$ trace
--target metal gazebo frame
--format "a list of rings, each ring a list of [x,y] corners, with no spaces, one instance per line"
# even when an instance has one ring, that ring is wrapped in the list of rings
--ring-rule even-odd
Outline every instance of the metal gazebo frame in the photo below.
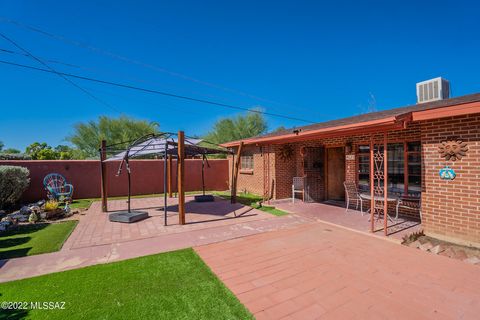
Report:
[[[198,145],[202,140],[189,137],[185,138],[184,131],[179,131],[178,134],[170,133],[148,134],[132,141],[114,144],[109,146],[103,140],[100,150],[102,198],[102,211],[107,213],[107,191],[106,162],[115,160],[120,161],[117,176],[121,175],[124,165],[127,173],[128,193],[127,205],[128,204],[127,212],[131,214],[131,171],[129,161],[132,158],[147,155],[160,155],[164,160],[164,225],[168,224],[167,213],[168,199],[167,188],[171,191],[169,184],[171,179],[171,161],[172,157],[176,157],[177,161],[177,187],[179,207],[179,224],[185,224],[185,199],[184,180],[185,156],[202,156],[202,192],[205,196],[205,186],[204,175],[205,161],[208,165],[207,155],[216,154],[228,154],[233,155],[232,151],[224,148],[212,143],[208,143],[215,146],[215,148],[211,148]],[[120,152],[107,159],[107,151]],[[114,149],[127,143],[130,145],[125,149]],[[232,200],[235,189],[232,182]],[[177,139],[173,138],[176,135]]]

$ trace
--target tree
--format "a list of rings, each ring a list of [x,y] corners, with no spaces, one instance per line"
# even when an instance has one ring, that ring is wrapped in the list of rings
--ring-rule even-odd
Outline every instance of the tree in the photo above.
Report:
[[[271,131],[271,133],[281,133],[288,130],[287,129],[287,128],[283,126],[280,126],[275,129],[276,130]]]
[[[216,122],[213,127],[213,130],[207,134],[204,138],[207,141],[219,144],[230,141],[239,140],[263,134],[267,129],[267,124],[263,115],[259,113],[252,113],[250,112],[244,115],[239,115],[235,117],[222,119]]]
[[[17,149],[13,148],[8,148],[4,149],[5,146],[3,142],[1,140],[0,143],[0,153],[5,154],[17,154],[21,153],[21,151]]]
[[[66,139],[72,143],[88,157],[98,157],[98,150],[102,140],[106,140],[108,144],[115,144],[136,139],[146,134],[159,132],[159,124],[155,122],[150,122],[142,120],[138,120],[125,116],[121,116],[117,118],[110,118],[105,116],[101,116],[95,121],[90,121],[86,123],[79,123],[74,126],[74,133]]]
[[[56,158],[60,160],[81,159],[85,159],[85,154],[81,150],[74,148],[69,147],[71,146],[63,145],[57,145],[59,146],[55,147],[55,152],[57,153]]]
[[[1,152],[5,154],[20,154],[21,152],[20,150],[13,148],[5,148],[7,149],[3,149]]]
[[[57,147],[53,148],[46,143],[35,142],[30,145],[26,148],[25,154],[31,157],[32,160],[59,160],[80,159],[84,159],[85,156],[80,150],[71,148],[71,147],[64,145],[58,145]]]
[[[26,147],[25,153],[30,156],[33,160],[54,160],[57,158],[57,154],[53,148],[45,143],[44,141],[43,143],[35,142]]]

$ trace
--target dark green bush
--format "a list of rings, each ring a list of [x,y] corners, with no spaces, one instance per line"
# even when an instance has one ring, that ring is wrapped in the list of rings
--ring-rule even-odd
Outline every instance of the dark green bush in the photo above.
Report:
[[[26,189],[30,183],[29,172],[28,168],[17,166],[0,166],[0,209],[5,208],[14,204],[19,200],[22,194]]]
[[[31,160],[31,157],[28,155],[21,153],[15,154],[17,153],[0,153],[0,160]]]

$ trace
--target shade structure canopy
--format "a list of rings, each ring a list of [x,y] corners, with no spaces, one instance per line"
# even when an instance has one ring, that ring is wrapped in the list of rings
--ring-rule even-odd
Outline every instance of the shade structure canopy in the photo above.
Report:
[[[129,160],[133,158],[138,158],[156,156],[164,159],[164,213],[165,225],[167,225],[167,157],[172,158],[177,158],[177,171],[182,167],[181,172],[177,172],[178,180],[179,197],[181,194],[184,202],[183,179],[183,170],[185,157],[202,157],[202,186],[203,196],[205,196],[205,189],[204,172],[205,162],[208,165],[207,155],[216,154],[233,154],[233,152],[218,145],[207,142],[197,138],[185,137],[183,131],[179,131],[178,135],[169,133],[149,134],[132,141],[106,146],[106,143],[102,144],[102,149],[100,149],[101,163],[112,161],[120,161],[117,176],[121,174],[123,166],[126,168],[128,185],[128,209],[124,212],[118,212],[110,215],[111,221],[127,222],[121,219],[119,220],[117,216],[122,215],[128,215],[129,219],[131,215],[139,214],[143,217],[149,217],[145,212],[132,212],[130,204],[131,196],[131,169],[129,165]],[[184,217],[184,211],[180,207],[183,203],[179,200],[179,217]],[[104,166],[102,168],[102,189],[105,184]],[[106,194],[102,193],[102,203],[105,203],[105,212],[106,210]],[[125,145],[129,145],[124,150],[120,148]],[[106,157],[107,153],[113,154],[111,157]],[[212,147],[208,147],[204,145],[212,145]],[[111,218],[116,214],[118,215]]]
[[[124,150],[116,153],[104,161],[112,161],[125,160],[128,158],[138,158],[152,155],[156,155],[163,157],[166,155],[174,155],[178,154],[178,138],[172,134],[164,133],[160,134],[150,134],[136,140]],[[186,157],[191,157],[215,154],[230,154],[233,153],[229,150],[207,142],[201,139],[193,138],[185,138],[184,151]],[[199,144],[203,143],[204,144],[211,144],[213,147],[207,147]],[[106,147],[114,150],[115,145]]]

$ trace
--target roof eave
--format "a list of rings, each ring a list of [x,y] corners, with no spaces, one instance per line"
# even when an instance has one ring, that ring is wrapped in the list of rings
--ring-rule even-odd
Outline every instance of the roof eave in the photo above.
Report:
[[[279,143],[283,143],[297,141],[301,141],[307,138],[313,138],[323,136],[332,133],[338,133],[344,131],[345,133],[355,131],[361,133],[362,129],[366,129],[367,130],[373,127],[383,126],[388,125],[392,126],[404,121],[402,117],[396,117],[392,116],[381,119],[374,120],[358,123],[312,130],[269,137],[264,137],[252,138],[225,143],[221,146],[228,147],[233,147],[237,146],[242,142],[247,145],[252,144]]]
[[[420,111],[416,111],[412,112],[412,120],[415,121],[430,120],[448,117],[458,116],[472,114],[476,114],[480,113],[480,101],[475,101],[477,102],[473,102],[449,106]]]

